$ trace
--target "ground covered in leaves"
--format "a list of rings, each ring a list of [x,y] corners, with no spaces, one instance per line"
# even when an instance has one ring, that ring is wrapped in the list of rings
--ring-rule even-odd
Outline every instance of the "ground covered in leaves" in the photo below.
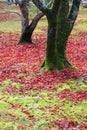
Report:
[[[82,130],[87,129],[87,107],[86,109],[87,101],[87,83],[82,78],[87,76],[87,39],[86,37],[87,33],[82,32],[77,35],[71,36],[67,44],[67,56],[69,60],[72,64],[78,68],[77,70],[66,69],[59,72],[52,71],[50,72],[46,72],[40,68],[40,66],[45,56],[46,39],[43,34],[34,34],[33,39],[35,44],[31,44],[19,45],[17,43],[19,38],[19,34],[5,33],[0,33],[0,129],[4,129],[8,130],[12,129],[17,130],[27,130],[25,129],[32,130],[38,130],[36,129],[44,130],[48,130],[52,129],[59,130],[67,129],[73,130],[77,129]],[[75,40],[75,37],[79,37],[81,40]]]
[[[34,44],[18,45],[19,34],[7,33],[1,32],[0,35],[0,129],[3,130],[86,130],[87,128],[87,71],[87,32],[79,32],[81,33],[71,35],[67,44],[66,54],[69,60],[72,64],[78,68],[77,70],[65,69],[58,72],[53,71],[47,72],[41,69],[41,65],[43,61],[45,56],[46,42],[45,30],[43,28],[43,34],[33,34],[33,40]]]

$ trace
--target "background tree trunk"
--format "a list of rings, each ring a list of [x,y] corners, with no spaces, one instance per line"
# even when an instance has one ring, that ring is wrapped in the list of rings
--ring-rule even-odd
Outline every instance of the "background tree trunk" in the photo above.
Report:
[[[24,27],[22,33],[20,40],[19,40],[19,44],[24,44],[24,43],[32,43],[32,35],[34,30],[34,31],[37,25],[37,24],[39,21],[44,16],[44,13],[42,11],[38,12],[38,14],[33,19],[32,22],[29,25],[28,22],[26,22],[27,21],[27,17],[25,17],[26,18],[26,21],[25,22],[26,22],[26,25],[25,28]],[[49,8],[52,4],[54,0],[47,0],[46,4],[47,3],[47,7]],[[21,4],[19,3],[20,4],[20,8],[22,13],[23,13],[24,10],[22,8]],[[35,1],[35,0],[32,0],[32,1]],[[23,8],[26,7],[23,5],[24,7]],[[19,1],[19,0],[16,0]],[[27,10],[26,10],[27,13]],[[26,16],[28,16],[26,15]],[[36,2],[37,2],[37,1]],[[25,3],[26,4],[26,3]],[[23,11],[22,10],[23,10]],[[22,21],[23,21],[23,20]]]
[[[37,25],[37,24],[41,18],[42,17],[45,15],[41,12],[39,12],[33,19],[31,23],[31,24],[28,25],[23,32],[19,41],[19,44],[22,44],[23,42],[23,44],[27,42],[28,43],[32,43],[32,36],[33,32],[35,29]]]
[[[27,5],[28,1],[29,0],[23,0],[19,1],[21,0],[16,0],[16,1],[19,5],[21,11],[22,17],[22,34],[26,28],[27,27],[29,23],[29,19],[28,16],[29,14]]]

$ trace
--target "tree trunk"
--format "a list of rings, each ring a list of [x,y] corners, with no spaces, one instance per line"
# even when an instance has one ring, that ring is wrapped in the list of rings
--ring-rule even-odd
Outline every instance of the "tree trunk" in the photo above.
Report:
[[[23,33],[21,35],[20,39],[18,43],[21,44],[32,43],[32,41],[31,37],[33,32],[29,24],[25,29]]]
[[[39,9],[46,15],[48,23],[48,31],[47,40],[46,55],[45,59],[42,65],[42,67],[46,70],[59,70],[63,69],[67,67],[70,68],[74,68],[69,62],[67,59],[66,54],[66,47],[67,41],[74,25],[76,19],[79,11],[79,8],[81,0],[73,0],[73,3],[71,8],[69,11],[69,0],[53,0],[54,2],[52,8],[50,9],[46,6],[44,0],[32,0]]]
[[[49,70],[50,70],[54,68],[55,69],[57,64],[55,63],[57,62],[56,57],[56,53],[57,53],[55,49],[56,47],[55,40],[56,42],[56,29],[57,29],[56,25],[56,21],[54,16],[52,14],[52,17],[48,17],[47,20],[48,18],[48,31],[47,35],[48,33],[47,38],[47,43],[46,52],[46,56],[45,60],[42,65],[43,68],[44,66],[44,69]]]
[[[22,17],[22,33],[23,33],[25,29],[28,25],[29,23],[28,14],[27,1],[29,0],[22,0],[22,3],[20,4],[19,5],[21,11]]]
[[[28,13],[29,14],[27,5],[28,1],[29,0],[16,0],[16,3],[19,5],[22,17],[21,22],[22,20],[22,34],[28,25],[29,23]]]
[[[28,21],[25,22],[27,26],[25,26],[25,29],[23,28],[22,34],[20,40],[19,40],[19,44],[24,44],[24,43],[32,43],[32,34],[33,34],[33,32],[35,29],[36,28],[37,24],[42,17],[44,16],[44,13],[41,11],[41,12],[38,12],[38,14],[33,19],[32,22],[30,24],[28,24]],[[53,0],[49,0],[48,4],[47,5],[48,8],[50,8],[51,5],[52,5],[53,2]],[[20,6],[21,12],[22,12],[22,14],[25,13],[23,8],[25,7],[24,5]],[[25,17],[27,21],[28,20],[27,17]],[[25,0],[21,0],[25,2]],[[19,0],[16,0],[16,1],[19,1]],[[21,5],[19,2],[19,5]],[[27,10],[26,10],[26,13],[27,13]],[[22,7],[22,6],[24,6],[24,7]],[[34,0],[31,0],[34,1]],[[22,11],[23,10],[23,11]],[[27,16],[27,15],[26,15]],[[22,20],[23,21],[23,20]],[[22,22],[23,23],[23,22]],[[23,24],[22,25],[23,25]]]
[[[65,32],[65,29],[62,24],[61,25],[57,23],[59,22],[56,23],[55,19],[53,23],[52,24],[53,19],[53,17],[51,21],[51,18],[48,23],[48,32],[47,41],[46,56],[45,60],[42,65],[42,68],[43,66],[45,70],[58,70],[63,69],[67,67],[71,68],[73,67],[68,61],[66,55],[66,44],[69,36],[69,32],[67,32],[67,28]]]
[[[68,4],[67,2],[65,6],[64,2],[66,1],[62,1],[61,4],[60,9],[59,7],[59,11],[57,15],[54,14],[53,16],[52,14],[50,19],[48,18],[48,31],[47,42],[46,57],[44,63],[42,65],[43,68],[44,66],[45,70],[59,70],[63,69],[67,67],[69,68],[73,68],[73,67],[69,62],[67,59],[66,54],[66,47],[67,41],[71,31],[69,27],[70,27],[70,24],[66,17],[68,13],[68,9],[67,6],[68,8],[67,4]],[[47,18],[48,16],[49,16],[48,14]],[[52,22],[53,21],[55,22]]]
[[[42,65],[45,69],[46,70],[58,70],[66,68],[66,67],[73,68],[73,67],[69,62],[67,59],[66,54],[66,47],[67,41],[74,25],[76,19],[79,11],[79,8],[81,0],[73,0],[72,6],[69,10],[69,0],[53,0],[53,5],[51,9],[48,9],[46,5],[44,0],[32,0],[37,7],[46,15],[48,23],[48,29],[47,42],[46,53],[46,57]]]
[[[33,32],[35,29],[37,24],[41,18],[42,17],[45,15],[41,12],[39,12],[33,19],[30,25],[27,26],[21,36],[20,41],[19,39],[19,44],[23,44],[29,42],[27,43],[32,43],[32,36]]]

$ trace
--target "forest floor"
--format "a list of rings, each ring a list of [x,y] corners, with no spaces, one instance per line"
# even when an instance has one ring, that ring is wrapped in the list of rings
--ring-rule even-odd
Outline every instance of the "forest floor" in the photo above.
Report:
[[[17,17],[12,14],[7,14],[0,13],[0,130],[87,130],[87,27],[86,29],[87,23],[87,19],[86,14],[87,10],[83,9],[80,13],[72,33],[67,43],[67,47],[66,52],[68,59],[73,65],[77,67],[77,70],[72,70],[67,68],[58,72],[54,71],[47,72],[41,69],[41,65],[43,61],[45,56],[46,44],[46,29],[47,23],[44,17],[39,23],[33,35],[32,39],[35,44],[29,44],[19,45],[17,44],[20,36],[21,25],[21,21]]]

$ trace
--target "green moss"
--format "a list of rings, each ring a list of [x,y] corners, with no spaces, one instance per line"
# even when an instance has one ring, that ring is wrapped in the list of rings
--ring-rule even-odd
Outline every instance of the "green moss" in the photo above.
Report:
[[[9,103],[2,101],[0,101],[0,114],[4,113],[11,107]]]
[[[2,87],[8,87],[8,86],[11,82],[11,80],[9,79],[5,80],[2,82]]]

